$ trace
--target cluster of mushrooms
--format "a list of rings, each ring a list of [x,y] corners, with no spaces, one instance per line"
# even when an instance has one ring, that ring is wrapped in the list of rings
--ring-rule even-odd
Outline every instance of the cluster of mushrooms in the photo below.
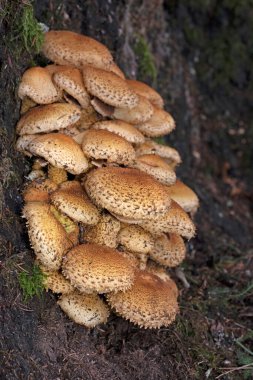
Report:
[[[32,169],[28,176],[24,191],[24,203],[23,216],[27,221],[29,239],[35,254],[37,263],[44,274],[44,284],[46,289],[58,294],[58,305],[74,321],[87,327],[92,327],[107,321],[111,309],[122,317],[144,328],[158,328],[172,323],[178,311],[178,289],[166,269],[179,265],[185,257],[185,244],[183,238],[190,239],[195,235],[195,227],[190,217],[198,208],[198,198],[192,190],[176,178],[175,167],[182,161],[176,149],[156,143],[152,138],[166,135],[176,127],[171,115],[163,109],[164,101],[154,89],[139,81],[126,79],[124,74],[115,63],[109,50],[95,39],[68,31],[48,31],[45,36],[42,52],[52,63],[45,67],[32,67],[24,73],[17,93],[22,100],[20,120],[17,125],[17,150],[34,159]]]

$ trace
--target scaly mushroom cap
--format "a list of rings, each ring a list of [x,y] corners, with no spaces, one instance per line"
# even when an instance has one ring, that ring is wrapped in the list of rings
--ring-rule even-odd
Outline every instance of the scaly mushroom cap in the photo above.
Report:
[[[137,125],[137,128],[145,135],[149,137],[156,137],[163,136],[171,132],[175,127],[175,122],[171,115],[167,112],[161,109],[154,107],[154,111],[152,117],[147,121],[143,123]]]
[[[177,234],[170,233],[169,235],[163,234],[161,236],[156,238],[155,241],[154,247],[150,253],[150,257],[155,261],[165,266],[170,267],[174,267],[180,264],[185,258],[186,252],[186,248],[183,240],[181,236]]]
[[[192,213],[194,214],[197,210],[199,206],[199,200],[195,192],[190,188],[178,179],[175,184],[167,187],[168,193],[171,198],[175,201],[187,212]]]
[[[135,225],[128,225],[124,227],[120,230],[120,231],[117,238],[119,244],[123,245],[128,251],[143,254],[141,253],[147,254],[153,250],[154,246],[154,240],[151,234],[139,226]]]
[[[136,158],[135,162],[133,167],[145,172],[157,179],[160,182],[166,185],[171,185],[175,183],[176,179],[176,175],[173,169],[158,155],[152,154],[148,154],[150,155],[143,155]]]
[[[23,198],[25,203],[30,202],[49,202],[49,193],[54,191],[57,189],[57,185],[49,179],[44,179],[46,180],[35,180],[28,184],[25,189],[23,193]]]
[[[107,47],[92,38],[68,31],[57,31],[51,30],[45,34],[44,42],[42,48],[42,52],[47,58],[56,63],[62,65],[70,65],[81,68],[85,65],[91,65],[97,67],[109,69],[113,61],[112,56]]]
[[[53,76],[53,80],[59,88],[63,90],[70,95],[79,102],[80,106],[84,108],[90,106],[90,97],[85,88],[84,87],[82,75],[78,69],[72,67],[68,67],[64,66],[62,70],[58,69]]]
[[[162,98],[157,91],[156,91],[152,88],[146,84],[140,81],[134,80],[127,80],[128,85],[139,95],[144,97],[148,99],[151,103],[157,107],[162,109],[164,106],[164,102]]]
[[[148,264],[146,268],[147,271],[159,277],[162,281],[169,282],[172,291],[173,291],[176,298],[179,296],[179,291],[176,284],[171,278],[164,267],[160,265],[153,261],[149,260]]]
[[[23,115],[19,121],[16,128],[17,132],[21,135],[41,133],[46,133],[63,129],[79,120],[81,115],[81,111],[75,104],[60,103],[48,104],[50,105],[41,106],[33,108]]]
[[[118,67],[118,65],[113,62],[110,67],[109,71],[110,71],[117,75],[123,79],[125,79],[125,75],[122,70]]]
[[[149,154],[156,154],[165,159],[172,168],[181,163],[181,158],[177,150],[166,145],[159,144],[151,140],[146,140],[146,141],[138,146],[136,150],[136,154],[139,156]]]
[[[32,157],[32,154],[30,153],[28,148],[31,141],[35,139],[35,138],[39,136],[40,135],[23,135],[18,138],[16,144],[16,150],[20,152],[29,157]]]
[[[83,71],[83,75],[85,87],[89,93],[98,98],[107,104],[117,107],[126,108],[128,109],[136,106],[139,100],[138,96],[130,89],[125,80],[124,80],[114,73],[103,70],[90,66],[86,66]]]
[[[49,164],[48,167],[48,178],[54,182],[54,183],[59,184],[63,182],[67,181],[67,173],[65,169],[58,168],[53,166]]]
[[[67,315],[73,321],[78,324],[83,325],[88,328],[92,328],[102,323],[106,323],[109,315],[109,310],[105,303],[100,299],[98,295],[94,294],[89,295],[87,294],[81,294],[74,292],[70,294],[65,294],[61,296],[57,303],[61,308]]]
[[[99,212],[95,206],[91,202],[86,195],[78,181],[68,181],[61,184],[57,190],[51,194],[50,198],[55,207],[75,221],[80,222],[91,225],[97,224],[99,220]]]
[[[160,217],[154,217],[144,220],[139,223],[142,227],[153,234],[161,235],[163,233],[175,233],[180,235],[188,239],[194,237],[195,233],[195,227],[192,221],[188,215],[176,202],[172,200],[170,209]]]
[[[52,133],[50,134],[42,135],[34,139],[29,145],[29,150],[32,154],[43,157],[51,164],[56,167],[64,169],[72,174],[79,174],[87,171],[88,167],[88,162],[82,151],[80,147],[71,137],[58,133]]]
[[[88,243],[77,246],[70,250],[64,259],[63,266],[63,273],[70,281],[72,285],[80,291],[85,293],[94,292],[103,293],[113,291],[126,290],[131,286],[134,278],[134,269],[130,262],[117,251],[108,247],[102,246],[92,243]]]
[[[112,114],[112,115],[115,119],[119,119],[126,122],[134,124],[137,124],[146,122],[150,120],[154,112],[154,108],[150,102],[145,97],[139,96],[139,101],[136,106],[132,108],[130,112],[129,113],[129,109],[124,108],[116,107],[115,108]]]
[[[120,222],[115,218],[109,214],[102,214],[100,218],[98,223],[94,226],[90,226],[85,228],[84,235],[85,240],[91,243],[94,243],[106,246],[112,248],[117,248],[117,236],[120,229]]]
[[[82,148],[85,155],[94,159],[104,159],[110,162],[114,162],[120,164],[127,164],[135,159],[135,151],[131,144],[126,140],[122,137],[114,133],[110,132],[106,130],[98,130],[92,129],[87,131],[84,135],[82,142]]]
[[[114,133],[122,137],[129,142],[137,144],[142,143],[146,140],[145,139],[141,132],[138,131],[135,127],[130,124],[120,120],[103,120],[105,121],[100,121],[95,123],[92,127],[93,129],[104,130]]]
[[[18,96],[23,100],[26,96],[32,99],[35,103],[40,104],[47,104],[55,102],[60,100],[61,96],[61,91],[56,87],[52,81],[51,75],[48,71],[41,67],[33,67],[27,70],[26,70],[22,77],[21,82],[18,89]]]
[[[42,272],[45,276],[43,280],[43,284],[45,288],[46,291],[50,290],[54,293],[61,294],[69,294],[75,291],[75,289],[67,279],[58,271],[50,271],[42,265],[39,265],[40,268]]]
[[[159,215],[164,213],[169,209],[171,201],[164,186],[158,182],[152,177],[136,169],[109,167],[104,168],[99,168],[88,173],[85,183],[86,190],[91,199],[100,206],[107,209],[111,212],[121,215],[124,217],[141,218],[148,218],[154,215]]]
[[[178,309],[177,298],[176,300],[174,289],[171,285],[171,283],[162,280],[157,276],[146,271],[138,271],[137,273],[132,287],[124,292],[111,293],[107,294],[107,299],[111,307],[115,308],[116,312],[123,317],[140,326],[146,328],[158,328],[170,325],[175,319]]]
[[[65,230],[62,226],[56,219],[50,210],[50,206],[46,203],[42,202],[30,202],[24,206],[23,215],[27,220],[28,228],[28,233],[31,245],[39,262],[43,264],[48,270],[58,270],[61,265],[62,258],[68,250],[72,247],[72,243],[67,237]]]

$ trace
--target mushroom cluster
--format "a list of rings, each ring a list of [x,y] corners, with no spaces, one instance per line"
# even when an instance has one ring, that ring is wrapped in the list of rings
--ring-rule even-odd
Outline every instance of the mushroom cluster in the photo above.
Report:
[[[45,36],[42,52],[52,63],[45,67],[32,67],[25,72],[19,85],[18,94],[22,101],[21,117],[17,125],[17,150],[32,158],[33,166],[25,184],[23,216],[27,222],[29,239],[36,257],[36,261],[45,275],[44,284],[46,289],[59,295],[58,303],[62,310],[74,321],[87,327],[93,327],[108,320],[110,308],[124,318],[144,328],[158,328],[172,323],[178,311],[178,291],[176,285],[165,269],[179,265],[184,258],[186,249],[183,238],[190,239],[195,235],[195,227],[190,217],[198,208],[198,198],[192,190],[176,178],[175,168],[182,161],[176,149],[156,143],[152,138],[166,135],[175,128],[174,119],[164,108],[163,98],[153,89],[140,81],[126,79],[124,74],[113,60],[112,55],[106,47],[94,39],[68,31],[48,31]]]

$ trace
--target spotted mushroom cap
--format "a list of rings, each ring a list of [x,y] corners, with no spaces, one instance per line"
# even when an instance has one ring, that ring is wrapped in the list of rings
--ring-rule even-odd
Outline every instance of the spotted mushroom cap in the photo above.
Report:
[[[21,135],[41,133],[46,133],[63,129],[79,120],[81,115],[81,111],[75,104],[60,103],[50,104],[33,108],[23,115],[19,121],[16,128],[18,133]]]
[[[56,184],[52,181],[49,179],[45,179],[41,180],[35,180],[26,185],[26,186],[23,193],[23,198],[25,203],[30,202],[49,202],[49,193],[55,191],[57,188],[57,184]]]
[[[61,184],[58,189],[51,194],[50,198],[55,207],[75,221],[90,225],[98,224],[99,218],[99,212],[95,206],[91,202],[85,193],[78,181],[68,181]]]
[[[177,180],[175,184],[167,187],[168,193],[171,198],[175,201],[187,212],[191,213],[195,213],[197,210],[199,206],[199,200],[195,192],[189,187],[179,180]]]
[[[135,225],[125,225],[120,231],[117,238],[119,244],[120,244],[125,247],[128,251],[132,252],[148,254],[150,252],[151,252],[154,246],[154,240],[151,234],[139,226]]]
[[[163,234],[155,239],[154,247],[150,253],[150,257],[155,261],[165,266],[170,267],[174,267],[180,264],[185,258],[186,252],[186,248],[183,240],[181,236],[177,234],[169,233],[171,234]]]
[[[136,169],[113,167],[107,167],[105,168],[99,168],[88,173],[86,178],[85,185],[86,190],[91,199],[98,205],[109,210],[110,212],[121,215],[124,217],[141,218],[150,218],[152,215],[163,214],[169,209],[171,201],[164,186],[147,174]]]
[[[86,89],[92,95],[98,98],[107,104],[116,107],[127,108],[127,109],[135,107],[139,101],[139,97],[135,93],[127,84],[126,81],[115,74],[104,70],[89,66],[86,66],[83,71],[84,84]]]
[[[120,164],[127,164],[135,159],[135,151],[132,145],[126,140],[122,137],[112,132],[105,130],[100,130],[92,129],[87,131],[84,135],[82,142],[82,148],[85,155],[86,156],[96,160],[102,159]]]
[[[178,310],[177,300],[175,294],[174,289],[169,282],[164,281],[152,273],[145,271],[138,271],[134,280],[133,286],[129,290],[112,293],[107,294],[107,299],[111,307],[113,307],[119,315],[144,328],[159,328],[162,326],[168,326],[174,321]]]
[[[139,100],[136,106],[131,109],[131,112],[129,112],[129,109],[117,107],[113,110],[112,116],[116,119],[120,119],[121,120],[129,123],[134,124],[144,123],[150,120],[154,112],[154,108],[150,102],[145,97],[139,96]]]
[[[69,279],[72,285],[82,292],[89,293],[91,292],[104,293],[111,291],[127,290],[131,286],[134,278],[134,269],[127,258],[123,257],[119,252],[111,248],[92,243],[88,243],[77,246],[70,250],[65,257],[62,268],[64,276]]]
[[[73,321],[78,324],[83,325],[88,328],[92,328],[102,323],[106,323],[109,315],[109,310],[107,306],[99,296],[95,294],[79,294],[78,292],[74,292],[70,294],[65,294],[61,296],[57,303],[61,308],[67,315]]]
[[[46,291],[50,290],[54,293],[61,294],[68,294],[73,293],[75,289],[67,279],[62,275],[60,271],[50,271],[42,265],[39,265],[39,266],[41,270],[44,275],[43,282],[44,288],[45,286]]]
[[[32,155],[28,148],[31,141],[35,139],[35,138],[39,136],[40,135],[22,135],[24,136],[19,136],[19,137],[16,142],[16,147],[17,151],[18,151],[29,157],[32,157]]]
[[[179,291],[177,286],[175,282],[173,281],[168,273],[164,267],[153,261],[149,260],[146,269],[148,272],[152,273],[160,278],[162,281],[169,282],[172,291],[173,291],[176,298],[179,296]]]
[[[68,239],[64,229],[54,216],[50,210],[50,206],[46,203],[42,202],[28,202],[23,209],[23,216],[27,219],[28,229],[28,233],[31,245],[39,262],[43,264],[48,270],[58,270],[61,265],[62,258],[68,250],[72,247],[72,242]]]
[[[139,156],[149,154],[156,154],[165,159],[168,164],[173,168],[177,165],[181,163],[181,158],[177,150],[166,145],[159,144],[154,141],[148,139],[143,143],[142,143],[137,147],[136,152],[137,156]]]
[[[164,106],[164,102],[162,98],[157,91],[156,91],[152,88],[146,84],[140,81],[134,80],[127,80],[128,85],[139,95],[140,95],[146,98],[154,105],[159,108],[163,108]]]
[[[149,137],[156,137],[163,136],[171,132],[175,127],[175,122],[171,115],[167,112],[163,110],[156,107],[154,107],[154,111],[152,117],[147,121],[143,123],[137,125],[138,129],[145,135]]]
[[[150,155],[142,155],[137,157],[134,164],[134,167],[149,174],[155,178],[160,182],[166,185],[171,185],[175,183],[176,179],[176,174],[174,170],[158,155],[152,154],[148,154]]]
[[[114,133],[122,137],[129,142],[137,144],[141,143],[145,141],[145,139],[141,132],[136,129],[135,127],[130,124],[120,120],[105,120],[97,122],[92,126],[93,129],[106,130],[110,132]]]
[[[44,42],[42,47],[42,51],[45,56],[52,61],[60,65],[70,65],[81,68],[85,65],[91,65],[95,67],[105,68],[109,68],[113,61],[112,56],[107,47],[92,38],[69,31],[59,31],[51,30],[45,34]]]
[[[33,154],[42,157],[54,166],[64,169],[72,174],[79,174],[87,171],[88,167],[88,162],[82,151],[80,147],[71,137],[58,133],[49,133],[51,134],[42,135],[34,139],[29,145],[29,151]]]

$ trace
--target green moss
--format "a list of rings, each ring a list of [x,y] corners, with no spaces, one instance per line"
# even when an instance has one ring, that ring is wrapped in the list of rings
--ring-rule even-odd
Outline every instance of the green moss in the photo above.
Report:
[[[156,82],[157,76],[157,71],[154,58],[151,51],[149,46],[148,43],[143,36],[139,35],[137,36],[136,37],[136,42],[134,46],[134,51],[137,58],[138,66],[138,78],[140,78],[140,80],[151,80],[153,83]]]
[[[44,37],[44,35],[41,28],[34,15],[34,11],[32,5],[28,4],[23,8],[22,16],[21,14],[20,24],[18,27],[23,42],[26,49],[29,53],[36,52],[34,53],[38,53],[41,49],[43,43]]]
[[[25,270],[19,273],[18,278],[19,284],[22,290],[23,294],[24,301],[27,302],[34,296],[41,296],[44,289],[44,285],[43,284],[45,277],[45,276],[37,265],[33,265],[31,272]]]

